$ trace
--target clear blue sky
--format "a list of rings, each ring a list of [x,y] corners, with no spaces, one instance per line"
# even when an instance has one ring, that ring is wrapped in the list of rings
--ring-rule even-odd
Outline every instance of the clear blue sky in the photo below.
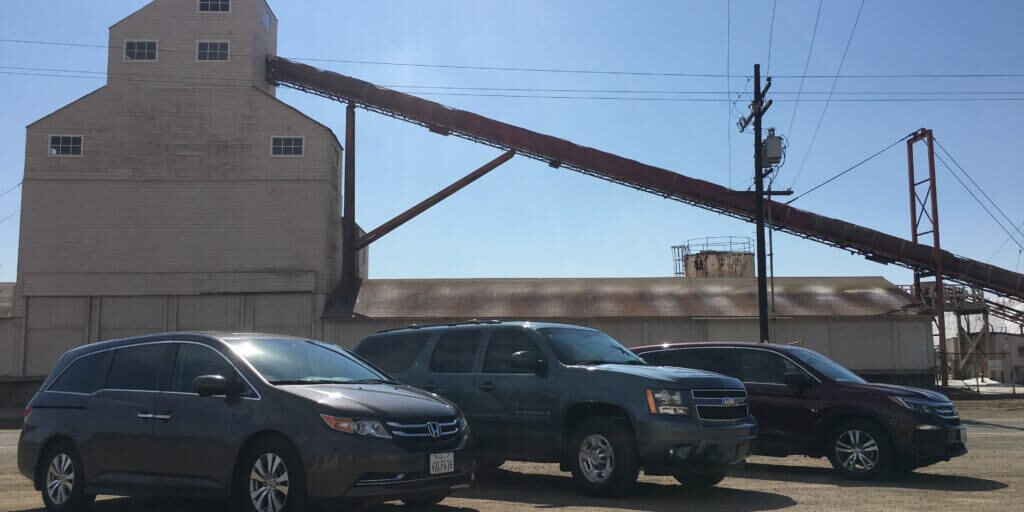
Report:
[[[725,73],[727,48],[731,48],[731,75],[749,75],[755,61],[767,66],[771,0],[734,0],[731,4],[731,38],[727,38],[727,2],[502,1],[360,2],[270,0],[280,20],[279,49],[281,56],[470,65],[702,73]],[[670,246],[694,237],[754,234],[749,224],[518,157],[371,247],[371,277],[561,276],[671,276]],[[711,181],[740,187],[752,172],[750,134],[736,134],[729,103],[657,102],[463,97],[431,97],[445,103]],[[918,128],[928,126],[1013,220],[1024,222],[1024,178],[1020,162],[1022,102],[892,103],[832,102],[795,190],[802,191]],[[968,73],[1024,73],[1024,3],[1013,1],[867,1],[843,69],[843,74]],[[497,155],[497,151],[360,110],[358,114],[359,223],[369,229]],[[676,78],[482,71],[323,63],[325,67],[385,85],[726,91],[726,78]],[[835,183],[799,201],[796,205],[904,237],[909,231],[905,151],[902,144]],[[108,27],[147,2],[141,0],[5,2],[0,8],[0,38],[106,44]],[[100,86],[101,80],[0,75],[0,192],[21,180],[26,125]],[[940,165],[939,178],[943,246],[952,251],[986,261],[1007,237]],[[909,272],[786,235],[776,235],[776,275],[883,275],[895,282],[909,281]],[[778,0],[770,72],[797,76],[803,71],[818,1]],[[0,43],[0,66],[104,71],[104,49]],[[825,0],[808,74],[835,74],[860,3],[855,0]],[[840,79],[835,91],[1024,91],[1024,78],[976,79]],[[786,134],[795,103],[777,102],[765,120],[789,138],[789,159],[778,180],[788,186],[797,175],[825,103],[801,101],[792,131]],[[279,97],[343,134],[343,105],[281,88]],[[0,225],[0,281],[14,281],[17,261],[18,216]],[[991,261],[1012,270],[1018,263],[1018,248],[1010,242]],[[0,198],[0,219],[19,209],[20,189]],[[772,92],[796,91],[800,79],[777,79]],[[805,91],[828,92],[832,80],[808,79]],[[727,85],[734,91],[745,90],[747,79],[738,76]]]

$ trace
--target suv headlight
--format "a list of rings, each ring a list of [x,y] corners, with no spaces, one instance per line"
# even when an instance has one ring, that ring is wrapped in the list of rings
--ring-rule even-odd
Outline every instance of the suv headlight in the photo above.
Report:
[[[938,403],[930,401],[896,396],[891,396],[890,399],[901,406],[908,409],[926,414],[939,414],[932,408]]]
[[[690,409],[684,400],[684,391],[679,390],[661,389],[646,389],[646,396],[648,407],[651,414],[670,415],[690,415]]]
[[[391,439],[391,436],[382,423],[376,420],[370,420],[340,417],[322,414],[320,416],[330,428],[338,431],[365,436],[387,439]]]

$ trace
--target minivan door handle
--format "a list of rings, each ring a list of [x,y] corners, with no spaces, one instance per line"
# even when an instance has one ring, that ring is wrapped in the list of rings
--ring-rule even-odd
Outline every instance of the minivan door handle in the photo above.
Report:
[[[485,391],[491,391],[495,389],[496,389],[496,385],[492,382],[485,382],[483,383],[478,385],[478,389]]]
[[[436,390],[438,386],[435,382],[431,381],[430,381],[425,384],[421,386],[420,385],[421,389],[432,392]]]

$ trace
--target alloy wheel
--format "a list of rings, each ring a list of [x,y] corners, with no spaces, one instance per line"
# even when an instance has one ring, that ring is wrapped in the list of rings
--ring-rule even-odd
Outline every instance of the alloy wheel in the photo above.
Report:
[[[585,478],[590,482],[600,484],[606,482],[610,477],[614,468],[615,461],[613,448],[607,438],[599,434],[592,434],[584,439],[580,446],[578,457],[580,468]]]
[[[75,478],[75,468],[70,456],[64,453],[59,453],[52,460],[47,472],[46,481],[46,491],[48,496],[53,503],[57,505],[63,505],[70,497],[74,488]]]
[[[256,459],[250,472],[249,483],[250,498],[254,508],[260,512],[279,512],[284,508],[287,502],[289,486],[288,470],[284,461],[281,457],[273,453],[266,453]]]
[[[877,465],[880,456],[878,443],[871,435],[861,430],[852,429],[844,432],[837,437],[835,447],[836,456],[838,460],[846,470],[855,473],[862,473],[870,471]]]

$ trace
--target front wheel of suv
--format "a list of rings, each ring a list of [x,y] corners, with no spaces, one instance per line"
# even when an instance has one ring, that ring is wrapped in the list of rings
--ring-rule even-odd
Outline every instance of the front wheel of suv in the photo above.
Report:
[[[637,479],[639,471],[639,457],[632,431],[623,420],[611,418],[594,418],[584,422],[572,435],[569,454],[569,465],[574,479],[586,494],[597,497],[613,497],[622,495],[633,487]]]
[[[863,480],[877,478],[887,472],[892,465],[893,456],[892,449],[887,433],[870,421],[858,419],[845,422],[834,429],[830,440],[828,457],[832,465],[838,473],[847,478]]]

